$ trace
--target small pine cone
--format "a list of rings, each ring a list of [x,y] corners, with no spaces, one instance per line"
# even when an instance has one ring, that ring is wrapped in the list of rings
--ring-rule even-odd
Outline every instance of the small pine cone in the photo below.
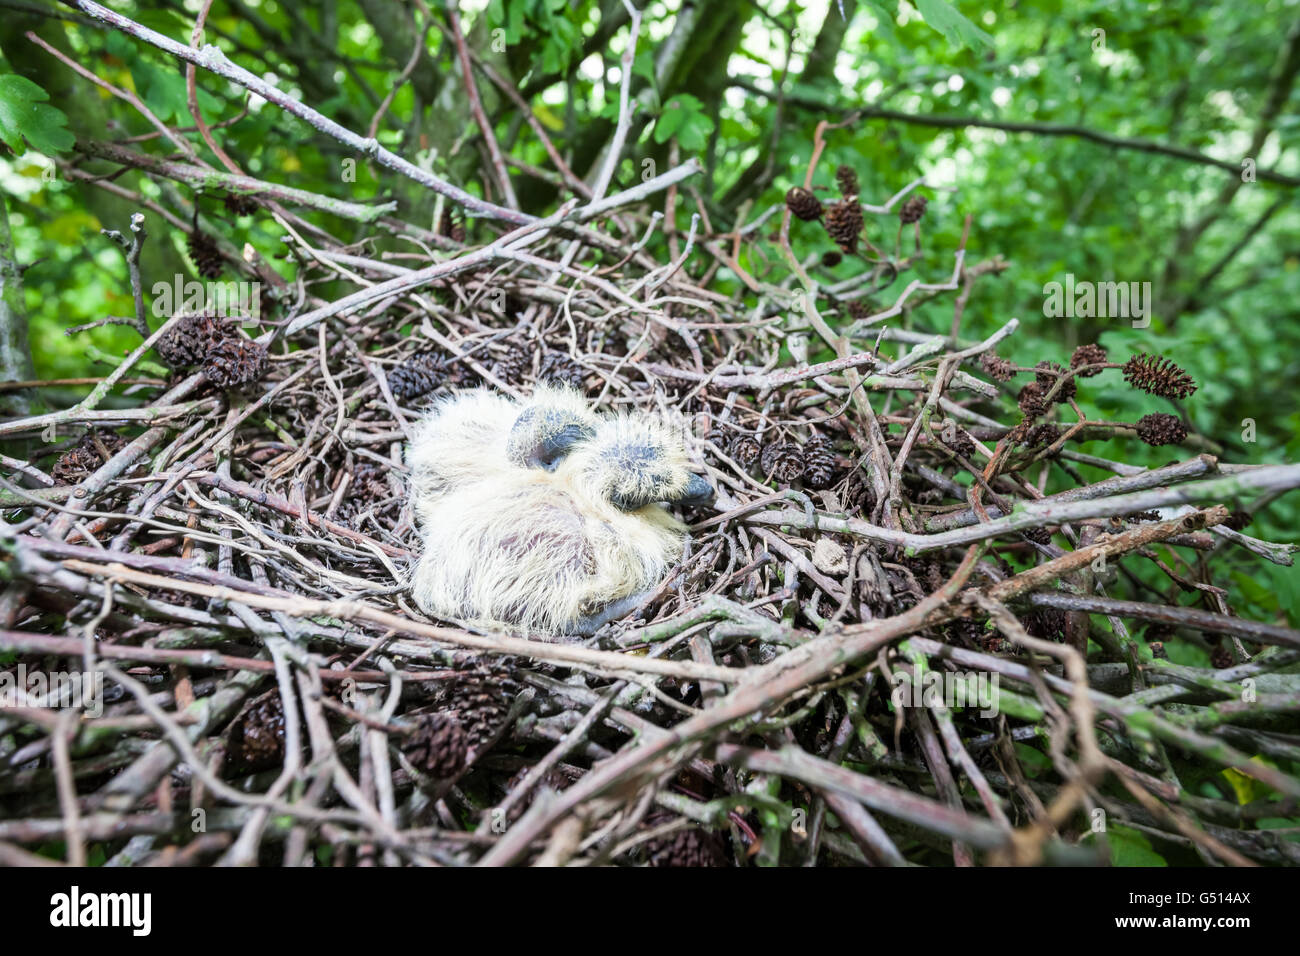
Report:
[[[217,342],[204,358],[201,368],[208,380],[219,388],[227,389],[256,382],[265,374],[268,366],[268,355],[266,346],[233,333],[223,341]]]
[[[352,478],[336,513],[337,519],[343,523],[354,524],[357,518],[362,515],[369,509],[392,497],[392,492],[383,472],[379,467],[366,463],[356,464],[352,471]]]
[[[1141,417],[1135,425],[1137,436],[1148,445],[1157,446],[1181,443],[1187,436],[1187,429],[1182,420],[1173,415],[1165,413],[1151,413]]]
[[[1163,641],[1149,642],[1148,646],[1154,659],[1168,659],[1168,654]]]
[[[866,473],[859,467],[854,467],[850,473],[844,488],[844,501],[847,512],[851,514],[856,513],[869,519],[877,503],[877,498]]]
[[[819,435],[813,435],[804,445],[803,450],[805,461],[805,469],[803,478],[805,486],[811,489],[824,489],[833,484],[839,468],[831,440]]]
[[[1165,357],[1146,354],[1135,354],[1123,365],[1123,376],[1130,386],[1160,397],[1171,399],[1183,399],[1194,393],[1198,387],[1196,382],[1181,368]]]
[[[1049,423],[1042,423],[1031,427],[1024,437],[1023,444],[1030,448],[1044,447],[1049,446],[1057,441],[1061,434],[1060,430],[1056,425]]]
[[[1090,365],[1105,363],[1108,357],[1107,350],[1099,345],[1090,343],[1078,346],[1072,355],[1070,361],[1070,369],[1076,369]],[[1093,369],[1078,373],[1078,377],[1090,377],[1100,374],[1103,369]]]
[[[842,260],[842,254],[837,251],[830,250],[823,253],[821,259],[822,267],[829,268],[833,268],[839,265]]]
[[[543,352],[539,365],[538,381],[566,386],[581,392],[585,391],[586,370],[567,353],[553,350]]]
[[[846,198],[858,196],[860,188],[857,173],[850,167],[841,164],[837,169],[835,175],[837,185],[842,196]]]
[[[953,440],[949,442],[941,438],[942,443],[968,462],[973,462],[977,449],[974,441],[968,433],[961,429],[956,429]]]
[[[166,364],[173,369],[182,369],[202,362],[215,345],[232,334],[229,324],[221,318],[210,315],[185,316],[154,344],[155,349]]]
[[[227,193],[223,198],[223,204],[230,213],[237,216],[247,216],[256,214],[261,206],[250,196],[234,193]]]
[[[424,395],[441,386],[447,378],[446,364],[442,356],[434,352],[423,352],[413,356],[387,373],[387,381],[394,397],[401,401],[407,401]]]
[[[1050,544],[1052,536],[1050,530],[1044,527],[1033,528],[1025,529],[1021,532],[1027,539],[1041,545],[1046,545]]]
[[[650,866],[655,868],[668,867],[686,868],[723,867],[727,865],[726,854],[722,842],[715,833],[691,827],[675,831],[647,842],[645,848]]]
[[[982,353],[980,361],[983,369],[990,377],[999,382],[1007,382],[1017,374],[1014,364],[1009,360],[999,357],[992,351]]]
[[[760,466],[763,472],[784,483],[790,483],[799,479],[805,472],[806,464],[803,451],[799,445],[792,442],[774,441],[767,444],[762,450],[760,456]]]
[[[207,279],[216,279],[222,274],[224,266],[219,247],[215,240],[196,226],[191,232],[187,242],[188,254],[199,275]]]
[[[1065,369],[1057,363],[1043,360],[1036,365],[1036,381],[1043,388],[1045,393],[1051,390],[1056,384],[1059,378],[1065,373]],[[1053,399],[1059,403],[1063,403],[1077,394],[1077,385],[1073,378],[1069,378],[1060,388]]]
[[[751,467],[760,457],[761,446],[757,439],[747,434],[738,434],[732,438],[727,447],[727,455],[738,464],[745,468]]]
[[[414,730],[405,741],[402,750],[414,766],[436,779],[443,780],[456,777],[466,766],[469,746],[468,735],[458,719],[446,713],[421,714]]]
[[[855,251],[860,233],[864,225],[863,212],[860,204],[855,200],[845,200],[826,206],[824,225],[829,236],[840,248],[843,252],[850,253]]]
[[[444,683],[438,690],[438,711],[455,717],[466,732],[468,744],[477,749],[493,737],[509,712],[511,702],[521,689],[505,671],[482,665],[475,665],[458,676],[456,680]]]
[[[76,445],[61,456],[51,470],[51,475],[57,485],[67,485],[78,484],[99,469],[108,459],[100,450],[101,444],[110,457],[127,444],[126,439],[113,433],[92,430],[83,435]]]
[[[872,311],[869,304],[861,300],[853,300],[848,303],[847,310],[849,317],[855,321],[860,321],[869,317]]]
[[[254,773],[282,765],[285,754],[285,718],[283,701],[277,689],[258,698],[232,721],[225,757],[225,767],[228,772],[239,774]]]
[[[1253,517],[1249,512],[1237,510],[1235,510],[1230,513],[1228,520],[1224,523],[1229,529],[1240,532],[1251,523]]]
[[[1212,666],[1217,670],[1223,670],[1232,667],[1235,662],[1231,648],[1226,642],[1222,642],[1213,649],[1210,655],[1210,661]]]
[[[928,201],[924,196],[914,196],[905,201],[900,210],[900,221],[904,224],[910,224],[919,222],[925,213]]]
[[[445,208],[440,219],[440,233],[458,243],[464,243],[466,238],[466,230],[462,219],[450,208]]]
[[[521,384],[525,376],[531,369],[531,356],[522,346],[512,346],[492,365],[492,374],[505,383],[512,385]]]
[[[1027,613],[1023,619],[1024,628],[1032,636],[1059,641],[1065,637],[1066,617],[1065,612],[1057,608],[1045,607],[1035,607]]]
[[[1030,419],[1039,417],[1047,411],[1048,405],[1045,400],[1046,390],[1036,381],[1029,383],[1022,388],[1017,397],[1018,404],[1023,414]]]
[[[799,187],[793,187],[787,192],[785,201],[788,208],[794,216],[804,221],[813,221],[821,218],[823,214],[823,207],[821,201],[809,190]]]

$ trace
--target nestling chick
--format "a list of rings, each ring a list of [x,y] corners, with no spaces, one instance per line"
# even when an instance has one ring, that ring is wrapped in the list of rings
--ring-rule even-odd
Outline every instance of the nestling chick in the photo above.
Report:
[[[579,394],[565,389],[540,387],[529,401],[520,404],[481,389],[461,394],[436,407],[417,430],[410,451],[414,508],[423,526],[424,549],[412,581],[413,598],[429,615],[554,634],[590,630],[607,610],[653,586],[681,556],[686,529],[661,503],[708,503],[714,494],[707,481],[690,472],[683,435],[659,420],[642,414],[598,418]]]

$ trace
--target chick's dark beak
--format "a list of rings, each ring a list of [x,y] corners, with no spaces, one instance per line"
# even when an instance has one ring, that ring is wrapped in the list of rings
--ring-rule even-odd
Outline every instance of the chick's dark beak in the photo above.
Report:
[[[712,504],[716,496],[715,490],[707,480],[701,476],[692,474],[682,495],[678,500],[683,504],[697,506],[706,506]]]

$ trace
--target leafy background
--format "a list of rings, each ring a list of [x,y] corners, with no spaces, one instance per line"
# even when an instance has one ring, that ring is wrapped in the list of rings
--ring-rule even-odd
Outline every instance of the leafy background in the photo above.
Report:
[[[1018,315],[1023,327],[1002,352],[1022,364],[1065,359],[1076,344],[1098,340],[1121,358],[1133,350],[1168,354],[1202,384],[1181,410],[1234,461],[1299,461],[1300,223],[1294,183],[1246,182],[1235,170],[1243,159],[1295,178],[1300,7],[1296,2],[1017,2],[712,0],[647,4],[633,71],[634,125],[614,185],[629,186],[647,169],[697,155],[706,169],[676,211],[680,231],[700,201],[716,234],[755,216],[803,181],[818,121],[850,122],[829,134],[815,185],[827,187],[839,163],[857,170],[866,202],[881,202],[920,175],[928,179],[924,255],[915,273],[930,282],[948,276],[966,215],[971,216],[968,263],[1003,255],[1011,268],[976,284],[960,333],[974,340]],[[107,171],[72,152],[72,142],[150,136],[152,129],[125,103],[73,74],[24,36],[29,29],[110,84],[135,92],[165,123],[191,127],[183,71],[174,60],[53,5],[30,2],[5,6],[0,37],[0,174],[23,278],[35,369],[40,377],[101,376],[136,336],[112,326],[68,338],[67,327],[131,310],[125,263],[100,228],[124,228],[134,207],[124,199],[51,173],[54,160]],[[397,88],[375,134],[385,145],[484,196],[483,160],[452,44],[439,25],[416,29],[410,5],[372,0],[334,0],[306,5],[235,0],[214,3],[206,34],[240,64],[275,81],[352,130],[366,130],[389,91]],[[470,47],[515,84],[568,163],[582,176],[597,166],[618,114],[620,60],[630,34],[622,0],[494,0],[460,5]],[[412,184],[361,162],[354,182],[341,174],[348,156],[336,143],[215,77],[200,74],[199,104],[209,124],[224,121],[220,143],[253,176],[351,200],[396,199],[406,214],[436,222],[438,203]],[[1135,330],[1128,321],[1045,317],[1043,286],[1069,273],[1084,281],[1151,282],[1155,305],[1150,328]],[[122,184],[177,212],[197,202],[204,224],[239,245],[248,244],[290,279],[276,225],[266,217],[235,217],[214,197],[129,172]],[[1300,622],[1298,575],[1234,551],[1224,555],[1218,580],[1241,615]],[[504,151],[529,168],[552,169],[545,148],[515,107],[484,81],[479,85]],[[194,275],[180,234],[154,218],[142,265],[147,282]],[[1169,405],[1125,388],[1081,388],[1086,411],[1128,421]],[[167,1],[115,7],[168,36],[187,41],[193,12]],[[516,173],[514,182],[526,211],[544,213],[568,197],[552,182]],[[1262,538],[1294,541],[1300,512],[1283,498],[1250,528]],[[1118,439],[1089,445],[1090,453],[1142,464],[1163,464],[1169,452]],[[953,318],[950,299],[914,307],[901,321],[914,329],[947,332]],[[741,263],[759,277],[780,278],[784,267],[774,246],[761,239]],[[792,236],[801,256],[833,248],[822,230],[795,222]],[[1230,170],[1141,148],[1169,144],[1229,163]],[[896,220],[868,217],[868,239],[892,248]],[[1153,851],[1137,832],[1111,842],[1138,863]],[[382,243],[351,222],[316,216],[335,235]],[[848,278],[862,264],[850,260],[815,275],[823,283]],[[1178,644],[1171,657],[1205,665],[1202,647]],[[753,297],[724,271],[720,289]],[[489,239],[489,227],[469,221],[470,241]],[[416,69],[401,79],[416,42],[423,47]],[[1089,131],[1131,143],[1099,143],[1077,133]],[[1256,442],[1242,440],[1246,419],[1253,420]],[[156,141],[134,145],[160,154]]]

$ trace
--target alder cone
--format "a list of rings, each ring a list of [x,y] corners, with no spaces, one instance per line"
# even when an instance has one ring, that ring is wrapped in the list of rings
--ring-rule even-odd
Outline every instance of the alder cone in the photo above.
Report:
[[[212,237],[196,227],[191,232],[187,241],[187,250],[190,258],[200,276],[206,279],[215,279],[221,276],[224,268],[224,262],[218,245]]]
[[[793,187],[787,192],[785,202],[792,215],[804,221],[813,221],[821,218],[823,214],[823,207],[821,201],[809,190],[802,187]]]
[[[1029,383],[1022,388],[1017,398],[1018,404],[1023,414],[1028,418],[1036,418],[1046,413],[1048,406],[1046,399],[1046,389],[1036,381]]]
[[[240,774],[255,773],[282,765],[285,757],[285,719],[283,702],[277,689],[257,699],[234,719],[230,729],[225,759],[226,771]]]
[[[201,367],[204,374],[213,384],[224,390],[256,382],[264,375],[268,367],[268,354],[265,346],[236,334],[232,334],[221,341],[215,343],[202,362]]]
[[[810,489],[824,489],[834,483],[838,470],[838,463],[830,440],[820,435],[814,435],[804,444],[803,451],[805,460],[804,483]]]
[[[845,165],[839,165],[835,174],[837,185],[842,196],[846,198],[858,196],[860,190],[858,176],[852,168]]]
[[[997,382],[1007,382],[1017,374],[1012,362],[998,356],[993,352],[983,352],[980,361],[985,372]]]
[[[57,485],[78,484],[99,469],[108,459],[100,452],[99,445],[103,445],[110,457],[127,444],[126,439],[113,433],[93,430],[83,435],[76,445],[61,456],[51,470],[51,475]]]
[[[579,391],[585,391],[586,370],[567,353],[554,350],[548,350],[543,353],[539,364],[538,381],[568,387]]]
[[[856,199],[837,202],[826,207],[824,217],[824,226],[831,239],[847,254],[855,251],[859,237],[864,225],[863,211]]]
[[[904,224],[918,223],[924,215],[928,202],[924,196],[913,196],[904,202],[900,210],[900,221]]]
[[[1089,343],[1077,347],[1071,357],[1070,362],[1070,369],[1078,369],[1083,367],[1107,362],[1108,354],[1106,349],[1095,343]],[[1090,377],[1100,374],[1103,370],[1098,368],[1076,373],[1081,377]]]
[[[507,384],[516,385],[522,383],[525,376],[531,368],[531,355],[521,346],[512,346],[492,365],[492,372],[496,377]]]
[[[418,719],[416,728],[408,738],[402,749],[412,764],[422,771],[437,779],[449,779],[458,775],[467,765],[469,738],[461,722],[449,713],[422,714]]]
[[[391,370],[387,376],[389,387],[395,398],[402,401],[407,401],[424,395],[441,386],[447,379],[446,363],[442,356],[435,352],[429,351],[416,354]]]
[[[749,468],[760,458],[761,446],[757,439],[752,436],[744,434],[738,434],[732,438],[727,447],[727,455],[744,468]]]
[[[1130,386],[1157,396],[1170,399],[1186,399],[1197,390],[1198,385],[1190,375],[1166,357],[1143,354],[1134,354],[1123,366],[1123,376]]]
[[[687,827],[647,841],[644,845],[650,867],[659,868],[687,868],[724,867],[728,865],[725,847],[717,834],[694,827]],[[663,816],[657,816],[648,821],[648,826],[657,826],[667,821]]]
[[[1160,446],[1181,443],[1188,435],[1186,425],[1176,416],[1165,413],[1151,413],[1141,417],[1135,425],[1137,436],[1145,443],[1152,446]]]
[[[1029,448],[1044,447],[1049,446],[1057,441],[1061,434],[1061,430],[1053,423],[1042,423],[1031,427],[1024,437],[1023,444]]]
[[[231,334],[228,321],[213,315],[202,314],[181,318],[154,345],[155,350],[167,365],[174,369],[182,369],[201,363],[216,344]]]
[[[806,465],[803,451],[797,443],[783,441],[774,441],[767,444],[762,450],[760,457],[760,466],[763,472],[781,482],[791,483],[803,476]]]

